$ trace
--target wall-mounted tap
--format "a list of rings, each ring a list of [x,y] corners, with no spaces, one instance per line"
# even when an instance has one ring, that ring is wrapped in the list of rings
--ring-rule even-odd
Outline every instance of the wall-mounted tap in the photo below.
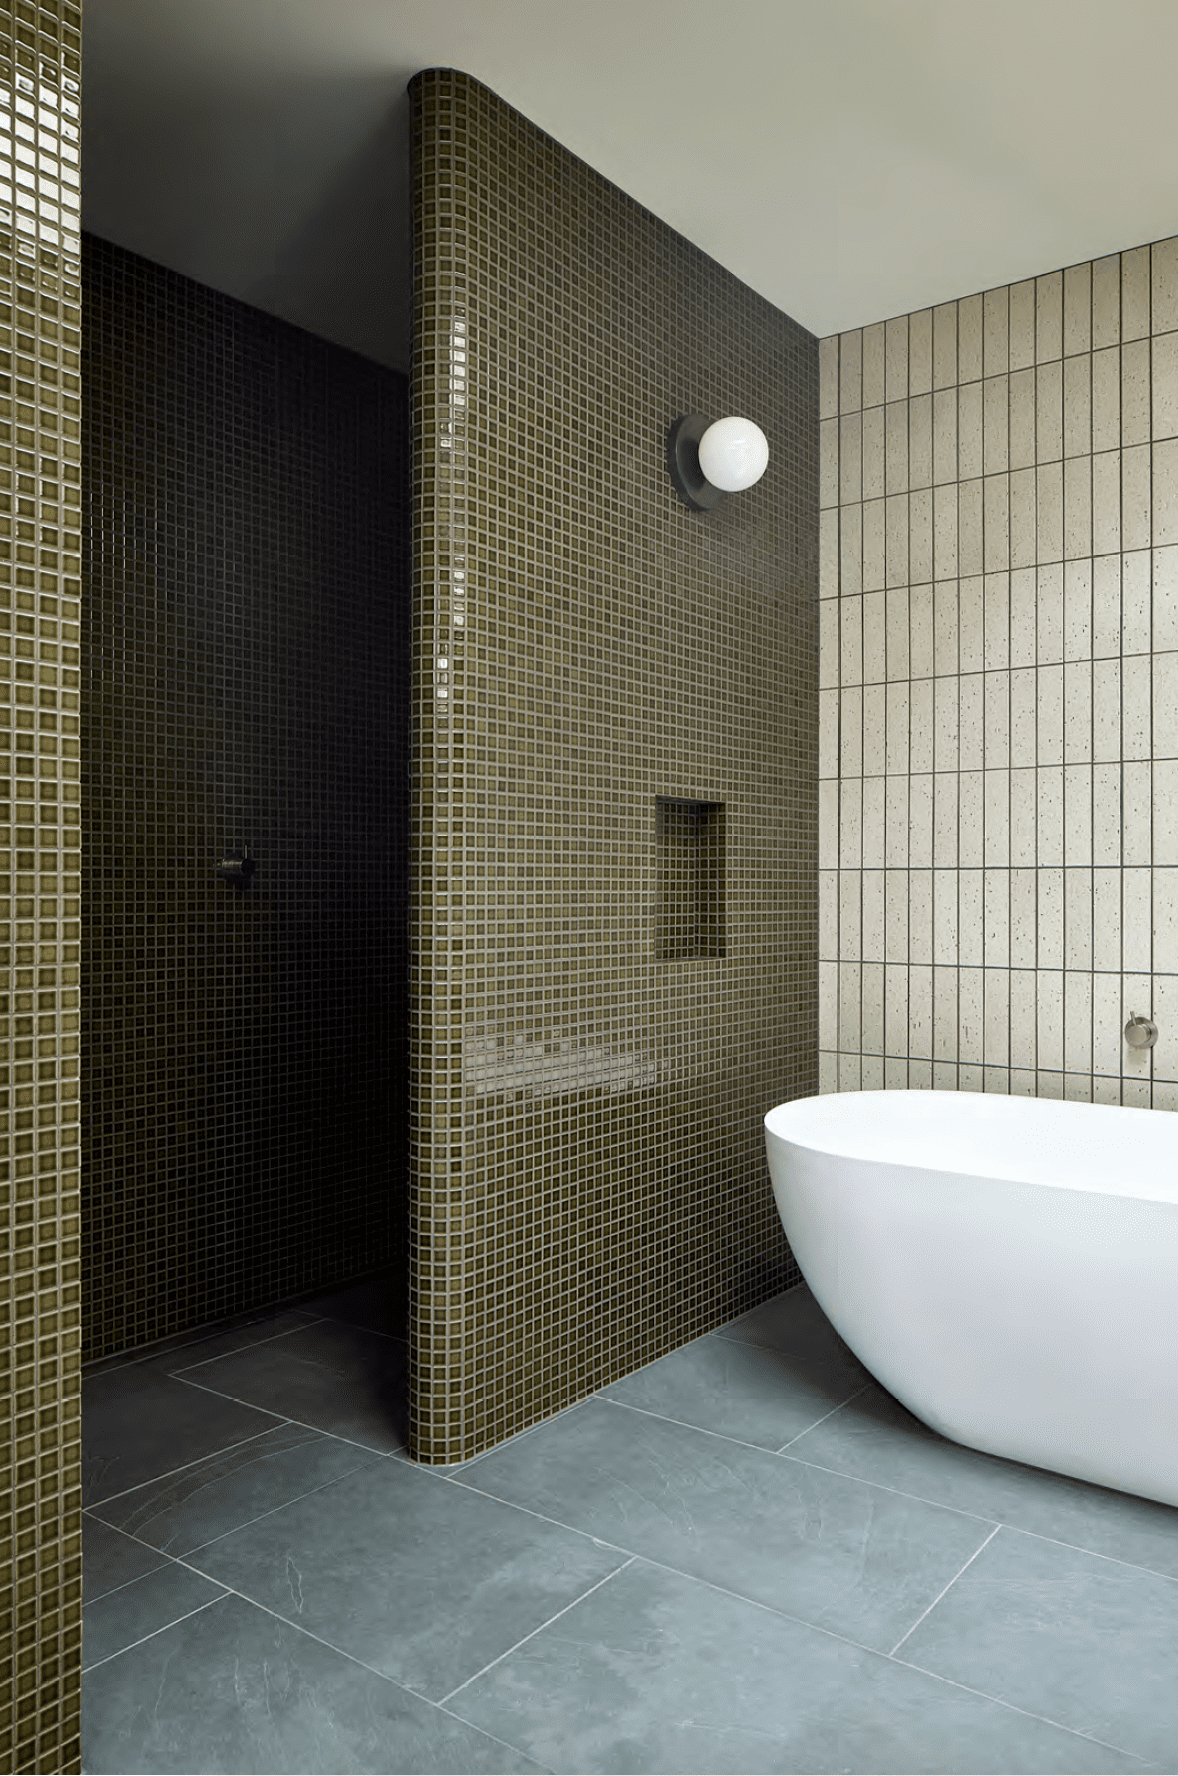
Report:
[[[1126,1043],[1136,1049],[1152,1048],[1158,1040],[1158,1029],[1156,1023],[1150,1018],[1138,1016],[1131,1011],[1123,1032]]]
[[[256,861],[249,856],[249,844],[242,846],[240,856],[235,852],[225,854],[217,867],[217,873],[227,882],[239,889],[247,887],[256,868]]]

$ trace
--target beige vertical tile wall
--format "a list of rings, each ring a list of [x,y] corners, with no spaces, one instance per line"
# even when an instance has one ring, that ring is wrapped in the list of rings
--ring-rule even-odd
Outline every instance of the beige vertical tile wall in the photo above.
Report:
[[[820,1082],[824,1091],[906,1086],[996,1091],[1178,1109],[1178,239],[1169,239],[822,340],[820,348]],[[1130,1011],[1155,1016],[1161,1036],[1154,1052],[1130,1050],[1121,1033]]]
[[[79,1144],[78,1140],[80,427],[79,138],[80,14],[71,4],[0,3],[0,752],[0,943],[0,1063],[4,1098],[0,1128],[0,1770],[67,1772],[79,1769],[79,1702],[81,1637]]]

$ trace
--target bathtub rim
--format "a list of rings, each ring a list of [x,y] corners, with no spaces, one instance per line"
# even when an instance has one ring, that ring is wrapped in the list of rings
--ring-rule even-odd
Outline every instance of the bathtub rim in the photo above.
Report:
[[[1178,1208],[1178,1115],[1131,1106],[1094,1104],[1082,1101],[912,1087],[814,1094],[777,1103],[764,1114],[765,1137],[856,1165],[897,1165],[920,1172],[1160,1202]],[[1064,1143],[1029,1151],[1027,1146],[998,1155],[992,1146],[984,1156],[969,1149],[967,1128],[959,1130],[957,1149],[920,1150],[920,1133],[928,1137],[928,1123],[907,1148],[896,1138],[894,1129],[876,1127],[875,1142],[862,1118],[884,1107],[899,1114],[898,1100],[936,1102],[942,1115],[956,1107],[993,1127],[1005,1121],[1011,1129],[1037,1122],[1035,1137],[1041,1144],[1052,1125],[1071,1124],[1070,1134],[1085,1113],[1096,1113],[1108,1142],[1085,1141],[1079,1156]],[[1152,1170],[1124,1169],[1124,1131],[1134,1125],[1145,1138],[1145,1157],[1157,1160]],[[1063,1167],[1079,1157],[1080,1165],[1064,1174]],[[1113,1139],[1118,1122],[1122,1133]],[[1105,1169],[1095,1169],[1103,1157]]]

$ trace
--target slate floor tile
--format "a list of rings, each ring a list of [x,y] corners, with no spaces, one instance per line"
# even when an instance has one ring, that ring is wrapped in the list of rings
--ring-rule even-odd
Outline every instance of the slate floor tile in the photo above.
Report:
[[[869,1379],[868,1373],[838,1334],[805,1284],[799,1284],[767,1300],[745,1314],[716,1329],[712,1335],[789,1352],[798,1361],[840,1369],[860,1385]]]
[[[207,1604],[224,1593],[223,1588],[171,1561],[93,1602],[83,1605],[83,1668],[91,1667]]]
[[[923,1424],[874,1381],[864,1391],[790,1446],[790,1455],[919,1496],[1178,1578],[1178,1509],[979,1452],[950,1441]]]
[[[787,1351],[706,1335],[600,1391],[603,1397],[775,1451],[815,1425],[864,1384],[842,1364],[806,1363]]]
[[[238,1773],[242,1776],[274,1776],[288,1772],[330,1773],[336,1776],[386,1776],[391,1772],[529,1773],[538,1768],[526,1755],[442,1711],[241,1598],[231,1595],[98,1667],[83,1680],[83,1766],[90,1776],[129,1776],[133,1773]]]
[[[626,1549],[885,1651],[905,1632],[992,1532],[993,1525],[694,1429],[594,1398],[507,1448],[484,1455],[461,1475],[466,1483]]]
[[[451,1481],[399,1460],[391,1459],[371,1464],[194,1553],[189,1559],[205,1573],[434,1701],[612,1572],[626,1557],[566,1529],[454,1485]]]
[[[87,1604],[163,1565],[165,1559],[159,1552],[87,1513],[82,1518],[84,1595]]]
[[[317,1313],[301,1309],[280,1308],[267,1310],[225,1323],[179,1333],[133,1352],[117,1354],[86,1366],[87,1378],[119,1369],[149,1364],[167,1371],[176,1364],[177,1353],[200,1350],[204,1356],[223,1354],[298,1329],[320,1317]]]
[[[189,1388],[151,1364],[116,1370],[84,1380],[82,1390],[83,1465],[83,1504],[95,1503],[274,1428],[276,1415]]]
[[[97,1517],[172,1555],[182,1555],[372,1461],[384,1459],[350,1442],[330,1437],[299,1424],[280,1422],[272,1430],[164,1477],[120,1494],[94,1509]]]
[[[561,1772],[1105,1772],[1140,1769],[1142,1765],[1090,1741],[673,1573],[636,1561],[450,1698],[446,1705],[464,1718],[522,1746],[544,1766]]]
[[[1037,1713],[1174,1770],[1178,1768],[1178,1581],[1011,1529],[1002,1529],[899,1648],[898,1658]]]
[[[180,1380],[354,1442],[379,1453],[405,1449],[407,1433],[407,1344],[348,1323],[324,1318],[285,1337],[177,1370]]]
[[[408,1331],[408,1294],[403,1279],[395,1272],[391,1271],[339,1287],[306,1303],[306,1308],[321,1316],[346,1321],[383,1334],[404,1337]]]

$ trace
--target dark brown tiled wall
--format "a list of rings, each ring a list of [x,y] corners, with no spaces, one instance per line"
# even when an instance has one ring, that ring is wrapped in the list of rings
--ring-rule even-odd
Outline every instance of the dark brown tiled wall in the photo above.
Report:
[[[465,1458],[745,1309],[797,1277],[779,1226],[765,1169],[761,1116],[773,1104],[816,1089],[816,737],[817,341],[465,74],[432,69],[413,81],[415,198],[414,517],[414,907],[412,999],[414,1449],[427,1462]],[[723,806],[724,938],[660,961],[658,798]],[[748,413],[769,435],[770,468],[759,486],[702,515],[682,505],[665,469],[667,427],[683,412]]]
[[[81,1551],[79,1413],[80,1341],[78,1083],[80,438],[79,135],[80,14],[72,4],[0,2],[0,752],[0,1075],[0,1687],[0,1770],[70,1772],[78,1770]]]
[[[88,609],[84,755],[87,912],[85,1146],[86,1356],[98,1357],[379,1266],[397,1255],[404,1212],[409,641],[407,380],[103,241],[84,239]],[[218,877],[221,857],[247,844],[257,869],[242,891]]]

